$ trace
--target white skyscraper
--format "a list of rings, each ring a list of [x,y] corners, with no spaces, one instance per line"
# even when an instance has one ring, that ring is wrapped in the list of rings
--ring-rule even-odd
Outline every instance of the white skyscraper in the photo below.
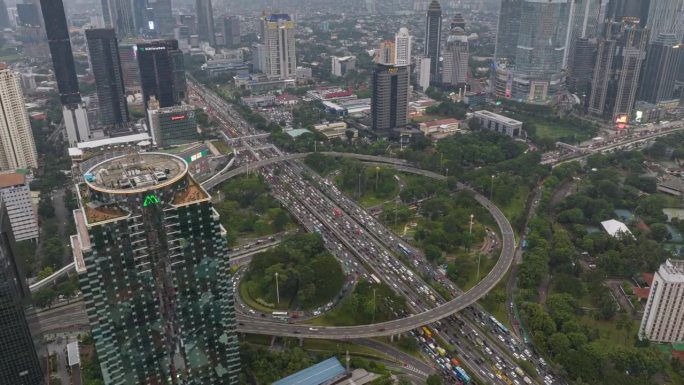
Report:
[[[409,33],[407,28],[402,27],[395,36],[395,65],[400,66],[406,66],[411,64],[412,37]]]
[[[668,260],[660,266],[659,270],[655,273],[639,330],[639,338],[656,342],[671,343],[684,341],[684,260]]]
[[[442,83],[452,85],[465,84],[467,81],[467,77],[469,54],[468,42],[467,37],[461,28],[456,28],[447,39],[445,49],[443,53],[442,74]]]
[[[5,174],[0,174],[0,196],[7,210],[13,235],[16,241],[20,241],[38,238],[39,234],[38,220],[32,202],[30,189],[27,183],[25,175],[18,173],[7,173]]]
[[[296,65],[295,40],[295,24],[291,17],[287,14],[271,14],[263,18],[261,28],[261,34],[265,57],[261,59],[265,66],[262,70],[263,73],[273,78],[286,79],[295,77]]]
[[[424,91],[429,87],[430,83],[430,75],[431,59],[428,57],[424,57],[420,59],[419,78],[419,87]]]
[[[0,170],[7,170],[36,168],[38,158],[28,115],[25,106],[21,85],[21,75],[3,66],[0,70],[0,115],[1,119],[0,126]]]

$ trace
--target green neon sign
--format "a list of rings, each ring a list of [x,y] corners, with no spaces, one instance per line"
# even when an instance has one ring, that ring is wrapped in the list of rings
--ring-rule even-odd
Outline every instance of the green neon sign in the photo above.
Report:
[[[144,201],[143,206],[146,207],[150,205],[158,204],[159,202],[158,198],[155,195],[151,194],[146,196]]]

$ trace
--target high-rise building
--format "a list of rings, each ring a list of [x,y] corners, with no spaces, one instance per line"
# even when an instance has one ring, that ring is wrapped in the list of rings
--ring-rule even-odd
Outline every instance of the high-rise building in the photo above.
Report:
[[[16,6],[18,21],[17,22],[18,26],[26,26],[41,27],[41,17],[39,9],[36,3],[18,3]]]
[[[216,45],[214,25],[212,2],[211,0],[196,0],[196,6],[197,24],[198,34],[201,40],[208,42],[212,46]]]
[[[430,57],[422,57],[419,64],[419,69],[418,84],[422,91],[426,91],[430,84]]]
[[[457,13],[451,18],[450,23],[450,30],[452,30],[456,28],[460,28],[465,31],[466,25],[465,19],[461,13]]]
[[[606,7],[604,21],[620,23],[624,21],[632,23],[637,22],[640,28],[646,27],[648,18],[650,1],[638,0],[611,0],[607,2]],[[604,33],[608,31],[605,29]]]
[[[30,296],[20,264],[16,262],[12,247],[13,242],[9,220],[4,204],[0,202],[0,326],[0,347],[0,384],[40,385],[44,384],[44,380],[32,337],[24,313],[23,300]]]
[[[137,44],[137,54],[143,98],[146,106],[151,96],[155,96],[161,107],[168,107],[179,104],[185,99],[187,90],[183,54],[178,48],[178,40],[161,40]]]
[[[11,26],[7,7],[4,0],[0,0],[0,29],[10,28]]]
[[[90,129],[85,106],[82,102],[73,57],[66,18],[62,0],[41,0],[40,5],[53,64],[54,73],[58,88],[67,135],[68,142],[72,146],[79,142],[90,140]]]
[[[122,126],[128,123],[128,109],[121,67],[118,43],[114,29],[87,29],[86,38],[91,66],[95,80],[99,104],[100,120],[103,126]]]
[[[39,235],[38,219],[35,211],[33,207],[33,202],[30,189],[24,174],[18,173],[6,173],[0,175],[0,198],[6,208],[14,240],[19,241],[37,239]]]
[[[647,22],[647,26],[650,30],[650,42],[654,42],[662,35],[674,35],[676,39],[676,43],[681,43],[684,36],[684,0],[651,0],[649,10]]]
[[[137,57],[137,45],[132,42],[119,42],[119,56],[125,92],[127,94],[133,94],[141,92],[140,77],[140,72]]]
[[[261,32],[262,40],[265,50],[265,67],[262,71],[269,77],[283,79],[295,78],[296,62],[295,39],[295,23],[288,14],[272,14],[263,17],[261,25]]]
[[[62,0],[41,0],[40,2],[54,69],[55,78],[58,88],[62,105],[68,105],[79,104],[81,100],[69,35],[67,23]]]
[[[197,130],[197,122],[195,112],[195,107],[189,105],[175,106],[163,108],[152,108],[152,102],[148,111],[148,120],[150,124],[150,133],[155,144],[160,147],[164,147],[195,142],[199,140],[199,134]]]
[[[226,46],[231,47],[239,45],[241,41],[240,19],[236,16],[227,16],[223,18],[223,32]]]
[[[684,293],[684,261],[669,259],[657,269],[659,270],[654,275],[638,334],[639,338],[661,343],[671,343],[684,341]]]
[[[623,22],[610,22],[605,25],[605,36],[599,39],[596,60],[592,80],[591,95],[588,109],[590,113],[620,123],[627,123],[630,119],[636,97],[637,87],[648,40],[648,30],[640,27],[638,19],[623,19]]]
[[[385,40],[381,42],[379,47],[375,55],[374,61],[377,63],[391,65],[395,64],[396,56],[396,46],[395,41],[389,40]]]
[[[197,30],[197,19],[196,15],[182,14],[177,16],[179,20],[178,20],[180,24],[187,27],[189,35],[195,35],[198,33]]]
[[[408,122],[408,105],[409,83],[409,74],[407,66],[398,66],[375,63],[372,77],[372,96],[371,103],[372,129],[376,131],[387,131],[392,129],[404,127]]]
[[[102,0],[101,3],[103,17],[106,27],[110,28],[114,28],[119,36],[136,36],[138,26],[136,22],[136,15],[135,0]]]
[[[85,181],[77,187],[80,208],[74,211],[77,234],[70,237],[74,260],[105,384],[112,385],[147,384],[177,384],[230,385],[237,384],[240,367],[234,308],[234,296],[224,228],[206,190],[188,173],[188,164],[181,158],[173,155],[150,152],[113,157],[92,167],[85,173]]]
[[[170,37],[174,35],[175,20],[172,11],[172,4],[171,0],[148,0],[148,7],[149,11],[153,17],[153,29],[157,37]]]
[[[501,4],[496,52],[495,92],[498,97],[503,97],[531,103],[548,103],[555,94],[564,86],[565,76],[563,71],[565,54],[569,37],[568,33],[571,11],[570,3],[574,0],[553,0],[547,1],[525,0],[503,0]]]
[[[347,56],[341,57],[331,56],[331,71],[332,75],[340,77],[345,76],[348,71],[356,69],[356,56]]]
[[[442,73],[442,84],[452,86],[467,84],[467,74],[469,66],[469,49],[467,36],[464,31],[459,27],[452,29],[451,33],[448,37],[443,54]]]
[[[28,115],[26,110],[21,83],[21,75],[7,68],[0,67],[0,170],[30,169],[38,167],[38,158]]]
[[[398,66],[407,66],[411,64],[412,38],[407,28],[402,27],[395,36],[395,55],[394,64]]]
[[[425,41],[424,56],[431,58],[431,69],[430,73],[431,79],[431,83],[437,83],[440,79],[440,59],[442,24],[442,11],[440,3],[436,0],[432,0],[428,8],[426,18],[426,26]]]
[[[574,42],[573,53],[570,57],[568,67],[568,84],[569,90],[580,95],[585,95],[589,92],[596,58],[597,44],[597,39],[591,38],[577,37]]]
[[[650,44],[649,44],[643,66],[642,73],[640,77],[639,94],[639,100],[646,101],[653,104],[658,104],[661,102],[676,99],[674,95],[674,91],[676,76],[679,66],[680,61],[684,52],[684,45],[678,42],[677,37],[673,34],[662,34]]]

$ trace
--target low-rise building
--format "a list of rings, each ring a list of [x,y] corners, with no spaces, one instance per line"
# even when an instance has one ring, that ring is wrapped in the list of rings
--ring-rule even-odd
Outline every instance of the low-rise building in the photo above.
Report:
[[[332,75],[340,77],[345,76],[348,71],[356,69],[356,56],[347,56],[341,57],[331,56],[331,69]]]
[[[662,264],[654,276],[647,303],[645,307],[639,331],[639,338],[662,343],[672,343],[684,341],[684,261],[669,259]]]
[[[265,107],[272,106],[276,104],[276,96],[269,94],[267,95],[255,96],[249,97],[245,97],[241,98],[242,103],[252,108],[259,107]]]
[[[423,132],[426,137],[432,137],[438,139],[448,136],[460,131],[459,127],[460,125],[460,121],[452,118],[447,119],[435,120],[427,122],[419,123],[419,129]]]
[[[490,130],[502,133],[511,137],[518,137],[523,136],[524,133],[522,129],[523,122],[486,110],[482,110],[474,112],[474,118],[479,119],[482,129]]]
[[[347,131],[351,131],[354,135],[351,137],[357,137],[359,132],[355,129],[349,129],[347,123],[343,122],[333,122],[331,123],[315,125],[314,128],[321,133],[326,136],[329,140],[332,139],[338,138],[346,140],[347,138]]]
[[[18,173],[6,173],[0,175],[0,197],[7,210],[12,231],[15,240],[18,241],[37,239],[39,235],[38,219],[32,201],[31,192],[24,174]]]

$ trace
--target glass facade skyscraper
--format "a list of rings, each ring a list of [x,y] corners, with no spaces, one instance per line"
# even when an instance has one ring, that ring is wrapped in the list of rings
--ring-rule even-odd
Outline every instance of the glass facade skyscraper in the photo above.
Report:
[[[87,29],[85,32],[89,56],[97,90],[100,120],[104,126],[122,126],[128,122],[128,110],[123,80],[118,43],[114,29]]]
[[[12,250],[13,237],[9,217],[4,205],[0,202],[0,343],[0,384],[25,385],[43,385],[43,377],[31,334],[24,313],[22,301],[29,292],[19,265],[15,260]]]
[[[498,96],[534,103],[547,103],[564,84],[563,63],[569,37],[568,32],[572,0],[551,0],[547,1],[525,0],[504,1],[502,1],[497,40],[496,57],[495,91]]]
[[[171,39],[137,44],[137,56],[140,74],[141,87],[146,108],[151,96],[155,96],[161,107],[169,107],[178,104],[185,99],[187,91],[183,54],[179,49],[177,40]]]
[[[219,216],[212,206],[209,194],[189,175],[187,162],[176,156],[159,153],[141,153],[116,157],[93,166],[84,176],[85,182],[77,186],[80,209],[73,211],[78,234],[71,236],[71,244],[95,344],[106,385],[169,384],[198,385],[236,385],[240,367],[230,267],[226,248],[225,231],[219,223]]]
[[[431,83],[439,82],[440,78],[440,57],[441,45],[442,23],[442,10],[439,1],[433,0],[428,7],[426,19],[425,47],[424,52],[424,56],[431,59],[430,75]]]
[[[372,75],[372,96],[371,103],[372,125],[373,130],[380,131],[387,131],[392,129],[404,127],[408,122],[408,110],[409,76],[408,67],[376,63]]]

